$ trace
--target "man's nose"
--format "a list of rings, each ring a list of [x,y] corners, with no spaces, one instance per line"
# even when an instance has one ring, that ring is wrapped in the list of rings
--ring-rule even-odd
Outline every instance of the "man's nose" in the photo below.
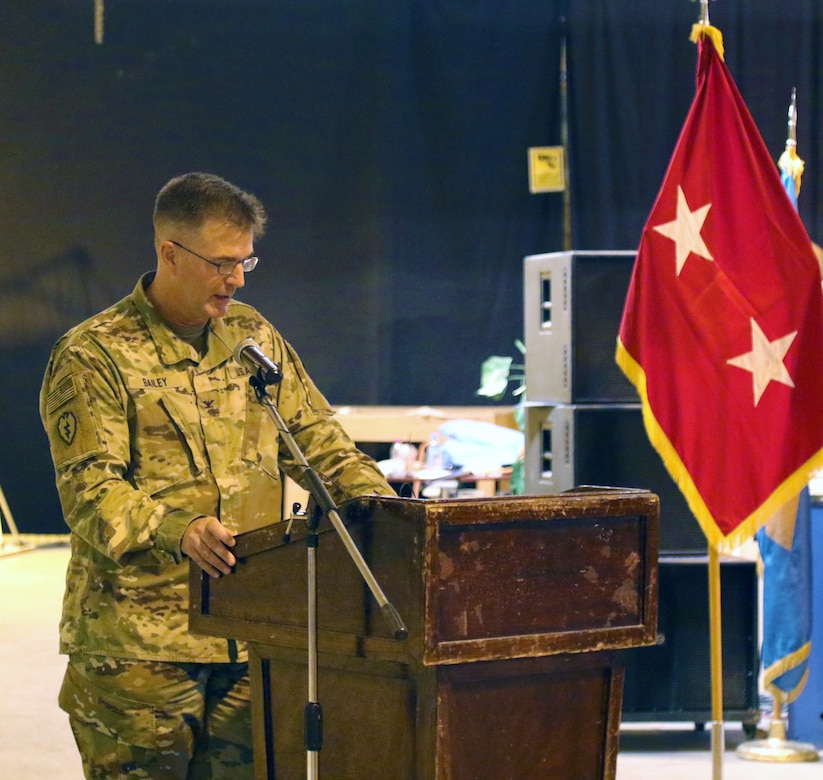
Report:
[[[227,281],[235,288],[242,288],[245,283],[245,273],[242,267],[242,263],[237,263],[234,267],[230,275],[227,277]]]

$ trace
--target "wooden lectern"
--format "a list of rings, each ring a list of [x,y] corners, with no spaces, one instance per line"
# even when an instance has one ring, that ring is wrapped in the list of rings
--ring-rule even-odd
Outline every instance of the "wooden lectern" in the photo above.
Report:
[[[406,641],[394,640],[382,614],[334,529],[322,521],[318,548],[318,689],[324,717],[324,741],[319,756],[320,777],[327,780],[580,780],[615,777],[623,680],[618,651],[656,642],[658,498],[647,491],[609,489],[583,489],[559,495],[440,500],[365,497],[341,505],[340,515],[382,589],[409,629]],[[252,682],[256,778],[305,779],[304,710],[307,697],[307,604],[305,528],[296,529],[288,545],[282,541],[285,522],[237,536],[235,573],[214,581],[192,564],[190,623],[195,632],[248,641]]]

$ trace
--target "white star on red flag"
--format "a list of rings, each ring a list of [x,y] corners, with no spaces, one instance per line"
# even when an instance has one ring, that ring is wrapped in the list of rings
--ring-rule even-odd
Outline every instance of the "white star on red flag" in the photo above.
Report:
[[[754,405],[757,406],[763,394],[771,381],[776,381],[793,388],[795,385],[783,361],[792,343],[797,335],[797,330],[770,342],[755,320],[751,317],[752,350],[728,360],[727,363],[751,372],[753,381]]]
[[[676,274],[679,275],[690,253],[693,253],[709,261],[713,261],[713,257],[709,251],[701,235],[701,229],[712,204],[708,203],[692,211],[688,204],[682,186],[677,187],[677,212],[675,220],[655,226],[653,229],[674,241],[676,246]]]

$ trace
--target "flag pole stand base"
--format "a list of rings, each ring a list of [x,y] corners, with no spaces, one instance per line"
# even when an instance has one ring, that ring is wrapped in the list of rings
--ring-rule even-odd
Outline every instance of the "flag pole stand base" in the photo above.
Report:
[[[746,742],[739,745],[736,752],[739,758],[747,760],[781,763],[800,762],[810,762],[819,760],[819,755],[815,747],[811,744],[787,740],[785,721],[779,717],[774,717],[770,725],[769,736],[765,739]]]

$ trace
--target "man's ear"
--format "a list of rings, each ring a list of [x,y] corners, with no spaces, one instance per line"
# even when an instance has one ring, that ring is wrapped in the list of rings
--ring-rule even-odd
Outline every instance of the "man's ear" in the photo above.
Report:
[[[176,269],[177,264],[177,247],[169,240],[164,240],[158,246],[158,259],[170,270]]]

